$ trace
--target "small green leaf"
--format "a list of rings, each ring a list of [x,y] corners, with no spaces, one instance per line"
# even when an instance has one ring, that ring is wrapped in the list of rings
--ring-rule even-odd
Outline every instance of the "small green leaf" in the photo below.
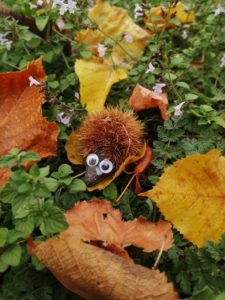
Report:
[[[22,238],[22,233],[20,231],[13,229],[9,230],[8,233],[7,244],[12,244],[18,241],[18,240]]]
[[[7,247],[1,257],[2,262],[6,264],[14,267],[19,265],[21,257],[22,251],[20,245],[11,245]]]
[[[37,27],[40,31],[43,31],[47,24],[49,19],[49,16],[47,15],[42,15],[40,16],[39,16],[35,18],[35,22]]]
[[[40,177],[44,177],[48,176],[50,171],[50,167],[48,166],[38,169],[40,170]]]
[[[105,197],[110,200],[113,200],[117,198],[118,194],[117,188],[115,184],[116,183],[112,183],[104,189],[103,192],[104,197]]]
[[[69,187],[69,191],[72,193],[77,193],[83,191],[85,191],[87,188],[85,182],[80,179],[76,179],[72,181]]]
[[[80,55],[85,59],[87,59],[91,58],[92,54],[92,51],[83,50],[85,51],[80,51]]]
[[[166,72],[164,76],[166,80],[170,81],[174,81],[177,77],[175,74],[170,72],[171,73],[168,72],[167,74]]]
[[[18,188],[18,193],[22,193],[20,194],[30,192],[32,189],[33,188],[32,183],[28,182],[27,183],[21,184]]]
[[[5,244],[7,239],[8,229],[6,228],[0,228],[0,247],[3,247]]]
[[[59,185],[58,181],[56,179],[52,178],[43,178],[43,182],[49,191],[54,192],[56,191]]]
[[[53,177],[58,179],[61,178],[68,176],[68,175],[73,173],[73,171],[70,165],[66,164],[62,164],[58,169],[58,171],[52,173],[52,175]]]
[[[32,161],[36,161],[40,160],[40,156],[34,152],[27,152],[25,153],[21,156],[20,161],[24,163]]]
[[[40,229],[43,235],[47,235],[60,232],[61,231],[66,229],[67,227],[67,222],[65,217],[60,208],[52,206],[48,211],[44,211],[43,214],[43,220],[41,226],[40,224]]]
[[[33,165],[29,171],[29,174],[33,176],[31,177],[38,177],[40,175],[40,171],[38,166],[37,165]]]
[[[1,258],[0,256],[0,273],[2,273],[6,271],[8,267],[8,264],[4,263]]]
[[[185,95],[185,100],[190,101],[190,100],[194,100],[198,98],[198,96],[194,94],[189,93]]]
[[[215,299],[215,295],[211,289],[207,286],[205,287],[200,291],[196,292],[190,299],[191,300],[210,300]]]
[[[34,229],[34,222],[32,220],[28,220],[24,221],[24,220],[16,224],[16,230],[21,232],[23,238],[26,238],[30,236]]]
[[[176,85],[177,86],[181,87],[185,89],[190,90],[190,86],[185,82],[179,81],[181,82],[177,82]]]

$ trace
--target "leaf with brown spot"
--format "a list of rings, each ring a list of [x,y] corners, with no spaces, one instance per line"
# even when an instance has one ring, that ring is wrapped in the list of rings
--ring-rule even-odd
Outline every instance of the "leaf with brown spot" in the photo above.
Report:
[[[41,91],[43,87],[34,85],[30,87],[29,76],[42,83],[46,80],[46,76],[42,66],[41,58],[38,60],[31,62],[25,70],[15,72],[1,73],[0,76],[0,156],[3,156],[13,148],[18,148],[25,151],[34,151],[42,158],[44,158],[56,154],[56,144],[58,132],[58,128],[55,122],[49,123],[42,115],[41,107],[45,100],[44,95]],[[7,174],[9,172],[1,168],[0,171],[0,181],[2,185],[8,181]]]
[[[166,276],[157,270],[152,270],[141,266],[128,263],[126,260],[108,251],[83,242],[78,238],[74,236],[65,236],[60,238],[52,238],[34,248],[32,252],[54,275],[66,288],[86,299],[90,299],[97,300],[101,299],[114,300],[133,300],[137,299],[142,300],[146,299],[151,300],[177,300],[178,296],[174,289],[172,284],[167,282]]]
[[[142,217],[128,222],[122,221],[122,217],[120,211],[113,208],[109,202],[105,200],[93,200],[88,202],[83,201],[76,204],[76,206],[65,213],[66,218],[69,225],[68,229],[61,233],[61,237],[72,236],[78,237],[84,241],[98,240],[121,247],[122,248],[132,245],[142,248],[146,252],[150,252],[159,249],[165,240],[164,251],[168,250],[172,246],[173,240],[173,236],[170,224],[164,221],[160,221],[157,223],[152,223],[146,220]]]
[[[218,243],[225,230],[225,157],[220,157],[220,151],[215,149],[205,154],[195,154],[187,157],[176,162],[171,166],[166,169],[159,182],[153,189],[139,195],[145,196],[155,201],[162,213],[186,238],[199,247],[203,247],[207,239]]]
[[[163,120],[168,120],[169,117],[168,117],[166,113],[168,105],[168,100],[167,95],[166,93],[162,93],[159,95],[156,93],[138,84],[137,84],[133,91],[133,92],[128,102],[130,105],[133,111],[139,111],[152,108],[159,108],[161,116]]]

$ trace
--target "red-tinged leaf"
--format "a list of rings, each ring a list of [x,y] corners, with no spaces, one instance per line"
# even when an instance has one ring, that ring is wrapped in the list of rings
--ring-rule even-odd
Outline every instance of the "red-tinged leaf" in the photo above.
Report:
[[[168,118],[167,114],[166,113],[168,105],[168,100],[167,95],[166,93],[162,93],[159,95],[156,93],[150,90],[145,88],[141,85],[137,84],[128,102],[133,110],[134,111],[139,111],[152,108],[158,108],[160,111],[161,116],[163,120],[167,120]]]
[[[140,184],[140,183],[139,179],[141,174],[148,168],[151,163],[152,159],[153,161],[153,156],[152,149],[148,146],[147,145],[145,155],[137,162],[137,166],[135,167],[135,171],[134,173],[136,174],[135,193],[137,194],[143,192],[143,190]]]
[[[0,78],[0,156],[4,155],[15,147],[25,151],[34,151],[42,158],[55,155],[57,138],[59,130],[55,122],[49,123],[42,115],[41,107],[45,100],[41,85],[34,85],[30,86],[30,82],[29,77],[33,77],[37,81],[41,83],[45,81],[46,77],[45,73],[43,69],[41,59],[31,62],[25,70],[17,72],[1,73]],[[0,174],[0,182],[2,185],[6,183],[8,179],[6,170],[1,169]]]
[[[65,214],[69,225],[68,229],[61,233],[61,237],[74,236],[78,237],[84,241],[89,241],[98,240],[124,248],[132,244],[143,249],[144,251],[149,252],[159,249],[166,238],[164,249],[165,251],[169,249],[173,242],[173,236],[169,222],[161,221],[157,223],[152,223],[143,219],[145,218],[139,218],[129,222],[122,221],[122,217],[120,211],[113,208],[109,202],[105,200],[93,200],[88,202],[84,201],[77,203],[75,207],[71,209]]]

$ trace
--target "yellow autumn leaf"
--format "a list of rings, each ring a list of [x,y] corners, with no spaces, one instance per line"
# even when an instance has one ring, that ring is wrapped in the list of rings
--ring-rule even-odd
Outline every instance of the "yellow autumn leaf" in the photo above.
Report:
[[[141,56],[150,36],[149,32],[136,25],[125,10],[119,7],[112,6],[106,1],[97,1],[95,6],[89,10],[89,17],[93,23],[97,25],[97,29],[94,30],[90,29],[81,30],[77,35],[77,41],[89,45],[89,48],[92,49],[93,55],[91,59],[87,60],[77,60],[75,63],[75,71],[80,81],[80,86],[81,104],[86,105],[87,111],[89,112],[98,112],[102,110],[108,94],[113,84],[127,77],[127,72],[132,66]],[[97,48],[99,43],[104,42],[105,38],[112,41],[112,46],[110,58],[102,57],[98,57],[99,55]],[[127,41],[125,35],[129,37]]]
[[[89,11],[89,16],[94,23],[97,24],[98,28],[96,31],[101,32],[103,39],[110,38],[117,42],[113,45],[112,54],[112,58],[115,64],[121,65],[126,68],[131,67],[133,62],[140,58],[144,49],[147,44],[150,37],[151,36],[149,32],[136,25],[126,10],[116,6],[112,6],[106,1],[97,1],[95,6]],[[124,38],[124,35],[127,35],[131,38],[129,39]],[[99,34],[96,33],[99,39]],[[118,41],[118,36],[121,38]],[[129,65],[128,62],[132,63]]]
[[[75,71],[78,76],[80,80],[80,88],[81,104],[86,105],[87,112],[96,112],[101,111],[104,106],[105,101],[108,94],[113,84],[127,77],[125,70],[118,68],[113,68],[109,63],[95,59],[94,58],[90,60],[77,60],[75,64]]]
[[[160,210],[167,220],[171,221],[174,226],[184,235],[184,237],[199,247],[203,247],[207,240],[218,242],[221,236],[225,231],[225,157],[220,157],[220,150],[215,149],[205,154],[195,154],[187,157],[176,162],[171,166],[166,169],[159,182],[153,189],[139,195],[148,197],[155,201]]]
[[[145,20],[145,22],[149,29],[153,32],[164,29],[176,26],[172,19],[176,16],[179,21],[183,24],[188,23],[192,23],[194,20],[194,13],[190,11],[191,12],[186,12],[184,6],[182,2],[178,2],[175,7],[172,7],[166,8],[162,6],[155,7],[150,10],[145,12],[147,17]]]

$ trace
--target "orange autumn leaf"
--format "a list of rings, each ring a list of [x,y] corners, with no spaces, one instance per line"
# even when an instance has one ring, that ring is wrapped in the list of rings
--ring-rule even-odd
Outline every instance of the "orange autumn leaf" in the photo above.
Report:
[[[166,169],[159,182],[153,189],[139,195],[145,196],[155,201],[165,218],[171,222],[186,238],[199,247],[204,246],[205,242],[209,240],[216,242],[220,240],[221,236],[225,231],[225,180],[225,157],[220,157],[220,151],[215,149],[205,154],[195,154],[187,157],[176,162],[171,166]]]
[[[38,60],[31,62],[25,70],[15,72],[1,73],[0,78],[0,156],[3,156],[13,148],[18,148],[25,151],[34,151],[42,158],[44,158],[55,154],[56,150],[56,144],[58,132],[58,128],[55,122],[50,123],[42,116],[41,107],[45,101],[44,94],[41,92],[42,88],[40,85],[34,85],[30,86],[30,82],[29,77],[31,76],[37,81],[41,83],[46,80],[46,76],[42,66],[41,58]],[[9,171],[3,168],[0,168],[0,181],[2,185],[6,183],[8,179]]]
[[[163,120],[167,120],[168,118],[167,114],[166,113],[168,105],[168,100],[167,95],[166,93],[162,93],[159,95],[156,93],[144,87],[139,84],[137,84],[133,91],[133,92],[128,102],[130,105],[133,111],[139,111],[151,108],[159,108],[161,116]]]
[[[167,279],[164,273],[161,273],[157,270],[152,270],[139,265],[131,264],[121,257],[105,250],[83,242],[78,238],[74,236],[65,236],[58,238],[51,238],[44,242],[33,248],[32,252],[54,275],[66,288],[86,299],[90,299],[97,300],[101,299],[116,300],[138,299],[142,300],[146,299],[151,300],[177,300],[178,296],[174,289],[172,284],[167,282]]]
[[[192,23],[194,20],[194,13],[190,11],[191,12],[186,12],[184,6],[182,2],[178,2],[175,6],[171,5],[171,7],[166,8],[162,6],[154,7],[149,11],[145,11],[147,18],[145,19],[145,23],[151,32],[153,33],[156,31],[176,26],[175,21],[174,23],[173,18],[176,16],[180,23],[184,24],[187,23]]]
[[[83,201],[76,204],[75,207],[65,213],[66,218],[69,225],[68,229],[61,233],[61,237],[75,236],[80,238],[81,240],[86,241],[99,240],[123,248],[132,245],[142,248],[146,252],[150,252],[161,248],[163,242],[165,242],[163,250],[165,251],[169,249],[173,242],[173,236],[170,224],[165,221],[160,221],[157,223],[153,223],[146,221],[143,216],[131,221],[122,221],[122,216],[119,210],[113,209],[109,201],[103,200],[93,200],[88,202]]]
[[[140,175],[145,172],[145,171],[149,166],[150,165],[152,160],[153,160],[153,156],[152,149],[148,146],[147,145],[145,155],[137,162],[137,166],[135,168],[135,175],[136,179],[135,188],[135,193],[137,194],[142,192],[143,190],[140,184],[139,178],[140,180]]]

